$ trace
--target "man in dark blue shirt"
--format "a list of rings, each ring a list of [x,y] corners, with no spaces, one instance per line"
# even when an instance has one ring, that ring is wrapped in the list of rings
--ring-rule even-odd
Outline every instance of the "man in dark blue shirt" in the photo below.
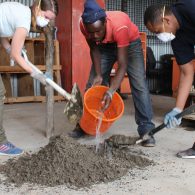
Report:
[[[180,70],[180,78],[178,90],[178,94],[175,107],[170,112],[165,115],[164,122],[167,126],[167,128],[171,128],[181,124],[181,119],[177,120],[175,116],[182,111],[184,107],[192,85],[194,76],[194,66],[192,62],[194,58],[195,32],[195,0],[179,0],[171,6],[159,5],[153,5],[148,7],[145,12],[144,17],[144,22],[147,28],[152,32],[156,34],[158,38],[164,42],[171,41],[172,48],[177,62],[179,66]],[[193,147],[184,151],[178,153],[177,156],[183,158],[195,158],[195,142]]]

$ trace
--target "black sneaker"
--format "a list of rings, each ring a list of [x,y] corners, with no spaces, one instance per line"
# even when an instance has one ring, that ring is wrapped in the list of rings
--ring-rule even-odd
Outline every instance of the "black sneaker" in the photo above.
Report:
[[[74,130],[73,130],[69,133],[68,134],[70,137],[75,138],[80,138],[85,136],[86,134],[82,129],[79,124],[77,124]]]
[[[178,153],[177,152],[177,157],[185,159],[195,159],[195,142],[193,146],[193,147],[184,151],[182,151]]]
[[[152,135],[149,139],[145,140],[141,143],[142,146],[147,147],[154,147],[155,145],[155,140],[153,136]]]
[[[122,93],[121,94],[120,89],[118,89],[117,92],[123,100],[129,99],[128,98],[128,94],[124,93]]]
[[[121,94],[118,95],[120,95],[123,100],[129,99],[128,98],[128,94],[119,93]]]

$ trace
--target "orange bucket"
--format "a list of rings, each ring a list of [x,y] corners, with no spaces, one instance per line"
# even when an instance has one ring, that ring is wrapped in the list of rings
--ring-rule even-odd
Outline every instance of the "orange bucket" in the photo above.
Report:
[[[87,134],[92,135],[96,135],[96,129],[99,122],[100,112],[99,112],[102,106],[101,102],[104,94],[109,88],[104,86],[95,86],[93,87],[88,89],[84,95],[84,107],[83,114],[80,121],[80,125],[81,127]],[[119,95],[118,93],[114,93],[112,100],[109,107],[108,108],[103,114],[102,122],[99,130],[101,134],[106,132],[113,123],[115,121],[122,116],[122,115],[124,111],[124,104],[122,99]]]

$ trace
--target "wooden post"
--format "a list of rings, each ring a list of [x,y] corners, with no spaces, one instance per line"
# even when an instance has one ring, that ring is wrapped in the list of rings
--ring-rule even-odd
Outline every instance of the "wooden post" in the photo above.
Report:
[[[53,67],[54,59],[53,61],[54,53],[54,45],[53,36],[54,28],[54,24],[51,24],[47,26],[44,31],[46,40],[45,42],[46,46],[46,71],[52,78],[53,76]],[[47,84],[46,91],[46,98],[47,102],[46,107],[47,105],[46,111],[47,109],[46,124],[46,137],[49,138],[53,135],[54,131],[54,91],[52,87],[48,85]]]

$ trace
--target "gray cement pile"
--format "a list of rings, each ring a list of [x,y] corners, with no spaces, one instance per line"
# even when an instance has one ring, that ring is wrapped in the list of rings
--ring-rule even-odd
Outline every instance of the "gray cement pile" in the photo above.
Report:
[[[19,186],[25,183],[36,184],[44,186],[52,186],[61,185],[65,184],[70,187],[72,186],[81,187],[88,187],[93,184],[103,182],[107,182],[115,180],[123,176],[127,173],[129,169],[143,167],[153,164],[150,160],[139,155],[133,155],[125,151],[123,152],[113,148],[112,153],[112,160],[108,159],[105,154],[98,155],[95,151],[94,147],[90,147],[80,144],[74,140],[65,136],[59,136],[51,139],[48,145],[41,149],[38,153],[24,156],[14,160],[10,160],[6,162],[6,164],[1,166],[1,171],[6,177],[6,183],[15,183],[16,186]]]

